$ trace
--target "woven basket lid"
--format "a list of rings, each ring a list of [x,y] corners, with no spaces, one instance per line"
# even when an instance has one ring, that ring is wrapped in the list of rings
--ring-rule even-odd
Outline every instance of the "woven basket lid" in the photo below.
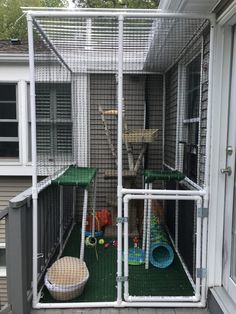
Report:
[[[89,274],[85,262],[81,261],[79,258],[71,257],[66,256],[56,261],[48,270],[48,279],[51,284],[62,285],[74,285],[78,284],[82,282],[87,278]]]

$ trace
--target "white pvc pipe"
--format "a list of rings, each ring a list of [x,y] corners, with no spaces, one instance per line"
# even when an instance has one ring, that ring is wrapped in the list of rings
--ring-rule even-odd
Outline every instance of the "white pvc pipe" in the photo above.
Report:
[[[128,296],[128,298],[125,298],[125,301],[129,302],[145,302],[145,303],[143,303],[143,306],[146,306],[146,301],[147,302],[175,302],[199,302],[200,300],[200,298],[195,296]],[[192,306],[194,306],[194,303],[192,303]],[[172,307],[172,304],[171,305]]]
[[[204,181],[206,190],[208,191],[209,185],[209,170],[210,166],[211,148],[211,137],[212,115],[212,111],[213,103],[212,105],[213,97],[213,70],[214,50],[214,39],[215,31],[214,33],[215,24],[215,20],[212,19],[212,21],[210,33],[210,37],[209,58],[209,66],[208,83],[209,81],[208,88],[208,97],[207,118],[207,126],[206,131],[207,129],[206,140],[206,149],[205,156],[206,154],[205,169],[205,176]]]
[[[201,268],[201,248],[202,230],[202,219],[201,217],[197,217],[197,221],[196,236],[196,271]],[[201,280],[200,278],[196,276],[195,293],[195,294],[199,299],[200,297],[200,292]],[[197,211],[198,213],[198,209],[202,207],[202,199],[197,201]]]
[[[203,218],[202,231],[202,269],[207,269],[207,236],[208,218],[206,217]],[[207,292],[207,286],[206,288],[207,281],[206,277],[203,277],[202,280],[201,284],[202,288],[201,295],[201,302],[204,304],[206,304]]]
[[[149,259],[150,243],[151,231],[150,233],[151,227],[151,213],[152,205],[152,201],[149,197],[149,199],[146,199],[148,203],[147,223],[146,240],[145,260],[145,269],[148,269],[149,267]],[[152,190],[152,183],[149,183],[148,188],[150,190]]]
[[[211,19],[211,15],[200,14],[190,13],[170,13],[162,12],[154,10],[142,11],[135,12],[133,11],[129,12],[129,10],[122,12],[118,10],[117,11],[109,12],[108,11],[82,12],[81,10],[77,11],[46,11],[48,10],[42,11],[35,11],[29,10],[28,13],[33,17],[111,17],[134,18],[177,18],[182,19],[180,18],[191,19]]]
[[[128,201],[125,201],[124,204],[124,217],[128,219],[124,222],[124,276],[128,278],[129,274],[128,256],[129,244],[129,238],[128,225],[129,227],[128,220],[129,213],[128,206]],[[124,298],[126,299],[129,295],[129,282],[127,279],[124,283]]]
[[[60,251],[59,255],[63,254],[62,253],[63,245],[63,187],[61,184],[59,188],[60,190],[60,215],[59,220],[60,232],[59,237],[60,247]]]
[[[32,282],[33,300],[33,308],[38,301],[37,284],[38,284],[37,280],[38,276],[38,225],[37,220],[38,222],[37,212],[38,212],[37,208],[38,204],[37,199],[38,201],[37,180],[37,159],[36,136],[36,120],[35,97],[35,79],[34,56],[34,51],[33,32],[33,28],[32,17],[27,13],[28,38],[29,54],[29,60],[30,82],[30,92],[31,114],[31,136],[32,158],[32,189],[33,211],[33,222],[32,220],[33,228],[33,250],[32,255],[33,271],[32,278],[33,284]]]
[[[92,237],[95,237],[95,226],[96,210],[96,191],[97,187],[96,180],[96,176],[94,179],[93,186],[94,190],[93,191],[93,203],[92,207],[93,206],[92,210],[93,214],[91,215],[93,215],[92,220]]]
[[[82,222],[81,239],[80,256],[80,258],[83,262],[84,258],[84,254],[85,238],[86,220],[87,216],[88,198],[88,192],[86,188],[84,191],[84,196],[83,211]]]
[[[142,248],[143,252],[145,250],[146,236],[146,229],[147,225],[146,227],[147,219],[147,199],[145,199],[144,202],[144,207],[143,222],[143,231],[142,244]],[[145,189],[147,190],[148,185],[149,184],[145,183]]]
[[[118,87],[117,91],[118,97],[118,114],[117,147],[117,206],[117,216],[122,217],[122,174],[122,170],[123,166],[122,161],[122,144],[123,122],[123,25],[124,19],[122,15],[119,15],[118,24],[119,45],[118,46]],[[120,221],[117,225],[118,240],[117,251],[117,275],[118,277],[122,276],[122,224]],[[117,280],[117,301],[118,303],[122,302],[122,282]]]
[[[144,189],[127,189],[123,188],[122,191],[123,194],[142,194],[159,195],[157,194],[164,195],[180,195],[199,196],[203,196],[207,193],[206,192],[205,190],[196,191],[190,190],[158,190],[152,189],[154,190]]]
[[[136,194],[132,195],[133,194],[128,194],[124,196],[124,202],[128,200],[128,201],[132,199],[140,199],[165,200],[187,200],[200,201],[201,203],[202,199],[201,196],[197,195],[150,195],[152,194],[146,195],[140,195]]]
[[[179,228],[179,202],[180,201],[176,200],[175,209],[175,248],[178,252],[178,244]],[[177,181],[176,186],[177,191],[179,188],[179,184]]]
[[[89,308],[108,307],[118,307],[118,303],[116,302],[70,302],[46,303],[40,303],[40,302],[36,304],[35,309],[51,309],[56,308],[54,309],[79,308]]]
[[[73,206],[72,204],[73,208],[72,213],[73,224],[75,224],[75,218],[76,204],[76,186],[73,186]]]
[[[165,114],[166,106],[166,76],[167,75],[163,74],[163,99],[162,116],[162,167],[163,167],[165,160],[165,120],[166,112]]]
[[[180,307],[187,308],[191,308],[195,307],[200,308],[205,307],[205,304],[198,302],[192,303],[194,302],[176,302],[174,301],[170,303],[165,301],[161,302],[145,302],[145,304],[143,302],[128,302],[122,301],[121,303],[113,302],[86,302],[76,303],[72,302],[64,303],[37,303],[35,307],[37,309],[41,309],[45,308],[46,309],[48,308],[53,309],[53,308],[57,309],[64,308],[62,309],[69,308],[95,308],[112,307],[119,308],[128,307],[130,308],[135,307],[139,307],[143,308],[144,306],[145,305],[145,308],[154,307],[163,308],[167,307],[167,308],[171,307],[182,308]]]

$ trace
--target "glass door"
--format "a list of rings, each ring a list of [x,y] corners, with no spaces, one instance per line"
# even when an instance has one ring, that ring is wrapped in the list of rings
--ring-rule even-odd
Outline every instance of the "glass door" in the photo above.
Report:
[[[223,264],[223,284],[225,288],[231,297],[231,298],[235,300],[236,290],[236,166],[236,161],[235,163],[236,155],[235,153],[236,149],[236,79],[236,30],[234,26],[232,59],[231,86],[230,93],[229,124],[228,131],[228,145],[226,150],[227,156],[227,165],[225,169],[221,169],[221,172],[226,175],[226,184],[225,207],[224,231]]]

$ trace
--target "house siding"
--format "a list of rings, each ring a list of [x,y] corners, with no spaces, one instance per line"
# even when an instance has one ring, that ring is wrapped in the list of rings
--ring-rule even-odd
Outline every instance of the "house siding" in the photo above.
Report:
[[[116,179],[104,180],[104,174],[105,170],[110,169],[116,170],[115,160],[111,154],[100,115],[98,111],[99,104],[106,110],[116,108],[117,103],[116,96],[116,84],[115,75],[109,74],[94,74],[90,76],[90,165],[99,168],[97,187],[97,208],[103,208],[107,206],[107,201],[112,197],[115,203],[116,197]],[[162,123],[162,103],[163,97],[162,76],[158,75],[150,76],[136,75],[124,75],[124,101],[126,121],[129,129],[144,128],[145,124],[145,116],[146,114],[146,127],[160,129],[157,139],[154,143],[150,144],[147,153],[149,160],[148,167],[156,169],[161,167],[162,157],[161,158],[162,137],[161,133]],[[117,149],[117,142],[116,138],[117,134],[117,116],[105,116],[111,132],[115,150]],[[128,160],[125,146],[123,146],[123,169],[128,169]],[[135,144],[133,147],[134,160],[136,160],[140,152],[141,144]],[[135,183],[140,187],[142,184],[141,175]],[[145,102],[149,109],[145,114]],[[149,99],[145,99],[148,91]],[[124,182],[124,186],[131,183]],[[108,190],[107,194],[103,192]]]
[[[0,310],[6,303],[7,305],[7,299],[8,301],[7,294],[7,281],[6,277],[0,277]]]
[[[202,83],[201,81],[202,87],[201,109],[201,119],[200,123],[201,129],[200,128],[199,159],[199,185],[202,186],[204,185],[205,168],[206,152],[206,145],[207,123],[207,116],[208,94],[208,76],[209,58],[209,54],[210,36],[209,29],[207,29],[203,37],[203,46],[202,79]]]
[[[165,77],[166,79],[166,93],[165,98],[166,96],[165,109],[165,130],[164,161],[169,167],[175,168],[176,144],[176,134],[177,112],[177,108],[178,86],[178,65],[176,64],[167,72]]]

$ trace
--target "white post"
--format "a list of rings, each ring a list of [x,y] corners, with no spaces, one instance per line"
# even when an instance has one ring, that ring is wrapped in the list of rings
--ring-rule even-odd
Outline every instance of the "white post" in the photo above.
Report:
[[[212,120],[211,122],[212,116],[212,102],[213,96],[212,98],[213,88],[213,65],[214,45],[214,35],[215,21],[212,21],[210,33],[210,38],[209,59],[209,72],[208,83],[209,81],[208,87],[209,85],[208,92],[208,97],[207,118],[207,124],[206,145],[206,149],[205,156],[206,154],[205,169],[205,176],[204,181],[205,187],[208,193],[209,185],[209,170],[210,166],[211,148],[211,132]]]
[[[32,276],[33,282],[32,286],[33,296],[33,307],[37,305],[38,299],[37,287],[38,281],[37,283],[38,271],[38,239],[37,208],[38,204],[37,199],[38,201],[37,180],[37,159],[36,136],[36,120],[35,97],[35,78],[34,57],[34,53],[33,30],[33,24],[31,15],[27,14],[28,37],[29,55],[30,82],[30,92],[31,114],[31,129],[32,163],[32,189],[33,211],[33,255],[33,272]]]
[[[175,248],[178,253],[178,243],[179,227],[179,202],[180,201],[176,200],[175,213]],[[177,181],[176,185],[176,189],[179,190],[179,184]]]
[[[63,248],[63,187],[61,184],[59,188],[60,190],[60,240],[59,238],[60,244],[60,251],[59,256],[61,256]]]
[[[73,186],[73,204],[72,217],[73,221],[72,219],[73,226],[75,223],[75,218],[76,204],[76,186]]]
[[[201,248],[202,228],[202,218],[198,215],[198,211],[202,206],[202,201],[198,201],[197,204],[197,220],[196,239],[196,271],[201,268],[201,252],[202,254]],[[200,298],[200,288],[201,280],[197,275],[196,278],[196,284],[195,295]]]
[[[145,248],[146,238],[147,222],[147,203],[148,205],[147,199],[144,199],[144,208],[143,223],[143,230],[142,245],[142,249],[144,252]],[[148,185],[146,182],[145,184],[145,189],[149,188],[148,187]]]
[[[93,206],[92,210],[93,214],[91,215],[93,215],[92,220],[92,237],[95,237],[95,231],[96,227],[95,229],[96,222],[95,224],[96,218],[95,220],[96,216],[96,190],[97,186],[96,181],[96,177],[94,178],[93,187],[93,203],[92,207]]]
[[[165,119],[166,113],[165,115],[166,105],[166,76],[164,73],[163,78],[163,103],[162,120],[162,169],[165,162]]]
[[[146,201],[148,201],[148,205],[147,222],[147,227],[146,244],[145,261],[145,269],[148,269],[149,267],[149,254],[150,248],[151,228],[151,219],[152,203],[152,199],[150,198]],[[152,190],[152,183],[149,183],[149,190]]]
[[[88,192],[85,188],[84,192],[84,196],[83,211],[82,222],[81,239],[80,256],[80,258],[83,262],[84,258],[84,253],[85,239],[85,235],[86,221],[87,213],[88,197]]]
[[[128,278],[129,273],[128,256],[129,243],[128,230],[128,220],[124,222],[124,276]],[[129,282],[127,279],[124,284],[124,295],[125,299],[128,297],[129,293]],[[129,206],[128,200],[125,200],[124,203],[124,217],[129,217],[128,204]]]
[[[122,147],[123,117],[123,21],[124,19],[122,15],[120,15],[118,20],[119,26],[119,36],[118,59],[118,133],[117,138],[118,136],[117,151],[117,173],[118,177],[117,179],[118,183],[117,188],[117,216],[122,218],[122,166],[123,168],[122,161]],[[117,226],[118,237],[117,258],[117,276],[118,278],[122,276],[122,223],[118,221]],[[118,304],[122,302],[122,283],[118,279],[117,284],[117,300]]]

